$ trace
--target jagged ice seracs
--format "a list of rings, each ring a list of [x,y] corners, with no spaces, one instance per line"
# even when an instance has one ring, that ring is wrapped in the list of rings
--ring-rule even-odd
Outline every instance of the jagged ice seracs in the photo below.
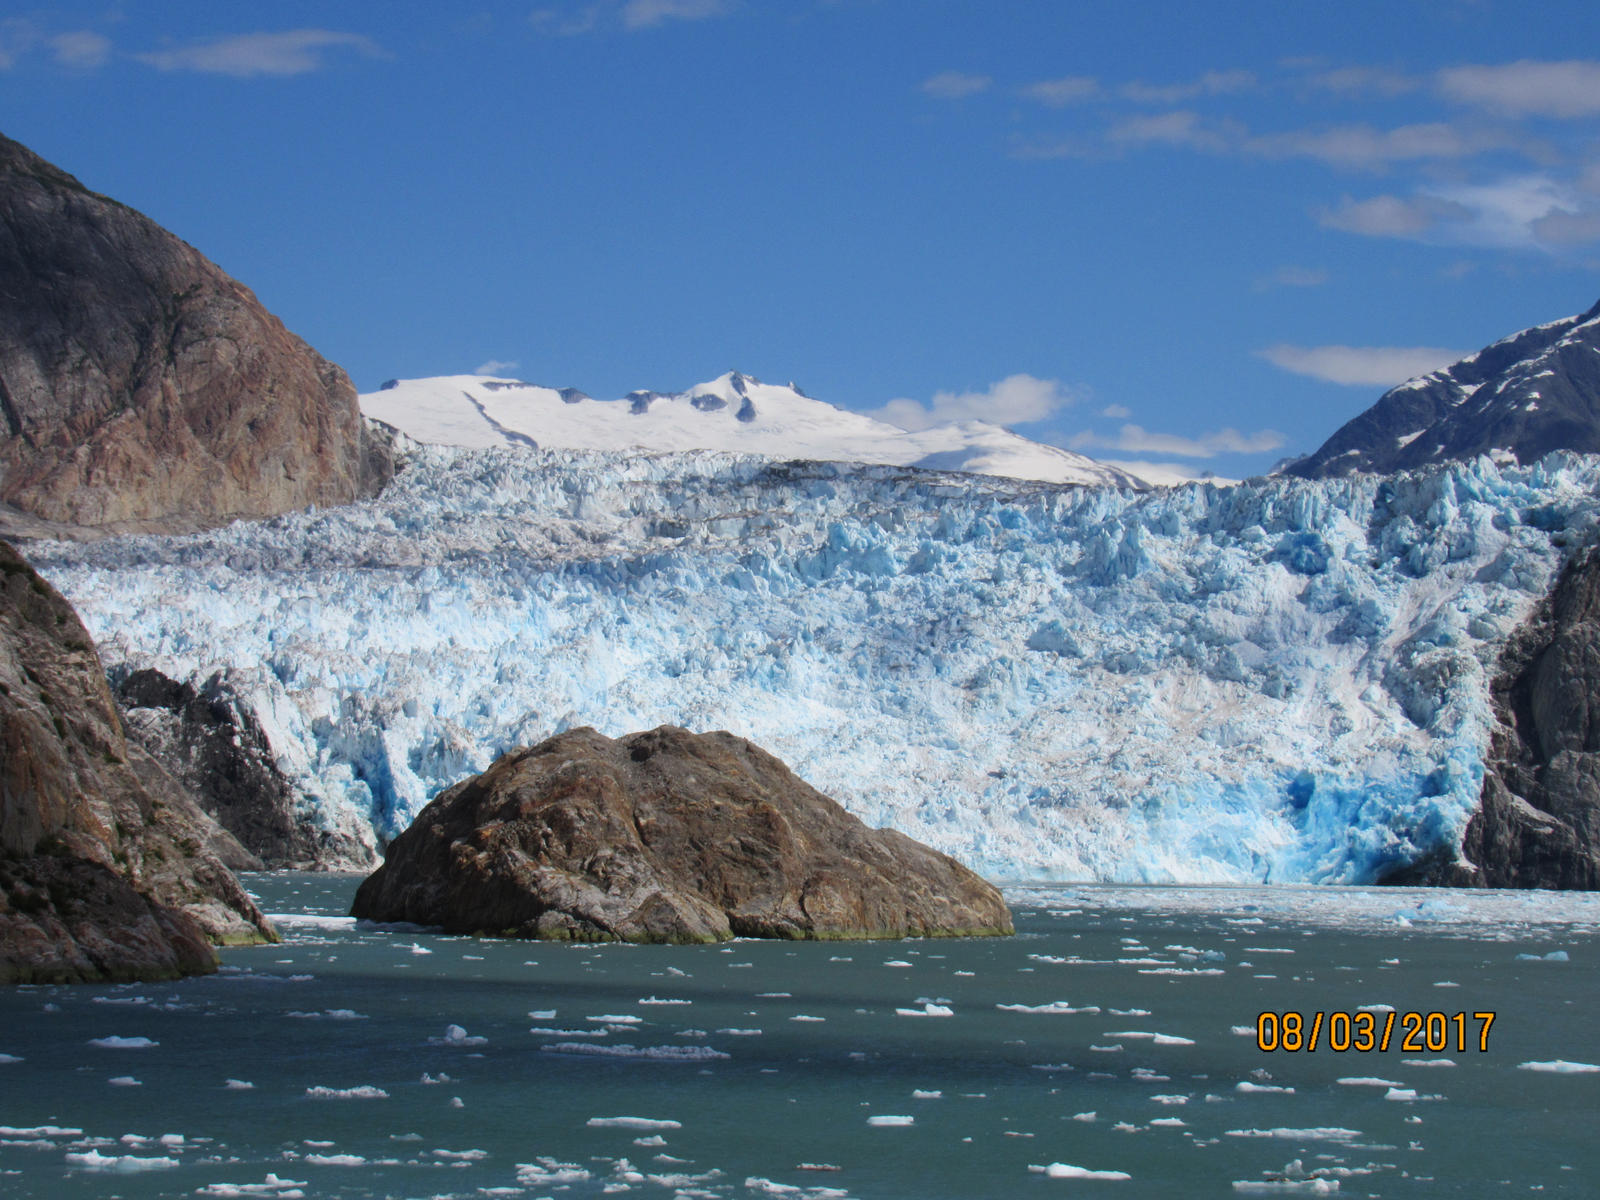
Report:
[[[1480,460],[1396,476],[1195,485],[1147,493],[707,452],[662,454],[421,446],[379,499],[185,536],[38,544],[31,556],[82,612],[113,674],[147,666],[195,682],[225,670],[265,726],[280,767],[305,795],[305,819],[381,842],[403,828],[432,796],[510,749],[586,723],[611,736],[664,723],[733,731],[769,749],[870,824],[894,826],[1000,878],[1208,882],[1364,882],[1437,847],[1454,847],[1477,804],[1492,717],[1488,685],[1505,638],[1549,589],[1566,545],[1594,528],[1600,460],[1559,454],[1526,468]]]

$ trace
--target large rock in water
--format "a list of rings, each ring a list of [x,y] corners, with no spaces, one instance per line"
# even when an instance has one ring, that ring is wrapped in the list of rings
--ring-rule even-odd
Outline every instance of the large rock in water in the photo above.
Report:
[[[348,377],[291,333],[244,287],[179,239],[131,208],[95,193],[13,140],[0,137],[0,500],[30,516],[69,526],[169,530],[213,525],[237,516],[269,516],[309,505],[343,504],[377,490],[393,471],[380,439],[369,439]],[[11,522],[14,532],[37,532],[25,522]]]
[[[173,978],[216,968],[210,942],[236,943],[276,940],[272,929],[228,868],[254,862],[140,747],[129,742],[89,635],[71,608],[10,546],[0,541],[0,983]]]
[[[585,727],[506,754],[482,774],[443,791],[388,848],[386,863],[360,886],[352,911],[357,917],[443,926],[448,931],[536,938],[707,943],[735,936],[828,939],[1011,934],[1012,918],[997,889],[954,860],[892,830],[871,830],[763,750],[727,732],[697,734],[665,726],[613,740]]]

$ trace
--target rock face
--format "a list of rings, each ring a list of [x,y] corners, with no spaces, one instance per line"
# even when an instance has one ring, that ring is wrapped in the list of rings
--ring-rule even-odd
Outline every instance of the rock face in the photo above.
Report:
[[[613,740],[584,727],[503,756],[486,771],[441,793],[389,847],[386,862],[358,891],[352,912],[358,917],[439,925],[450,931],[554,939],[707,942],[742,936],[806,939],[882,938],[1011,934],[1012,918],[997,890],[954,860],[891,830],[872,830],[790,772],[778,759],[728,732],[697,734],[667,726]]]
[[[236,516],[266,516],[302,507],[344,503],[377,490],[393,471],[381,438],[368,437],[349,378],[284,328],[249,291],[189,246],[137,212],[95,193],[16,142],[0,137],[0,500],[32,517],[69,526],[172,530],[217,524]]]
[[[368,870],[377,861],[372,845],[351,833],[326,829],[302,811],[306,803],[280,769],[254,708],[240,696],[228,671],[217,672],[197,687],[175,681],[152,668],[133,672],[116,685],[116,696],[122,706],[127,733],[194,795],[202,808],[269,869],[320,870]]]
[[[215,969],[215,956],[208,942],[243,943],[276,940],[270,926],[228,868],[258,864],[137,745],[129,742],[90,638],[71,608],[10,546],[0,541],[0,983],[170,978]]]
[[[1369,409],[1343,426],[1317,451],[1285,467],[1286,473],[1307,478],[1324,478],[1362,472],[1384,474],[1487,454],[1501,461],[1534,462],[1555,449],[1600,454],[1600,307],[1599,303],[1585,313],[1516,333],[1446,368],[1392,388]]]

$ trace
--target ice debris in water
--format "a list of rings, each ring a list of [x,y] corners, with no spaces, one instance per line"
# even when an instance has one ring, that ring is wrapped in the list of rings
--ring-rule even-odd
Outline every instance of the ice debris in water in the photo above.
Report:
[[[1132,1178],[1128,1173],[1114,1170],[1097,1170],[1056,1162],[1046,1165],[1029,1165],[1029,1171],[1043,1174],[1052,1179],[1070,1179],[1108,1181],[1123,1181]]]
[[[88,1044],[99,1048],[122,1049],[138,1049],[155,1047],[160,1043],[145,1036],[128,1037],[113,1035],[105,1037],[90,1039]]]
[[[464,1027],[453,1023],[448,1025],[443,1036],[428,1038],[429,1044],[456,1047],[481,1046],[488,1043],[487,1037],[470,1035]]]
[[[1490,729],[1488,674],[1509,633],[1547,590],[1566,552],[1594,528],[1600,461],[1559,454],[1527,467],[1480,460],[1395,476],[1194,485],[1145,494],[702,452],[676,455],[424,447],[376,500],[186,535],[37,543],[30,557],[80,610],[113,673],[149,666],[200,685],[219,670],[263,728],[275,760],[325,826],[376,844],[405,826],[437,790],[487,766],[496,752],[586,722],[612,735],[665,722],[732,729],[766,747],[872,825],[892,825],[994,876],[1192,882],[1360,882],[1430,850],[1455,845],[1477,803]],[[879,751],[884,743],[919,747],[915,773]],[[1560,528],[1527,515],[1558,511]]]
[[[1546,1073],[1569,1074],[1600,1072],[1600,1065],[1562,1060],[1530,1061],[1518,1064],[1519,1069]]]

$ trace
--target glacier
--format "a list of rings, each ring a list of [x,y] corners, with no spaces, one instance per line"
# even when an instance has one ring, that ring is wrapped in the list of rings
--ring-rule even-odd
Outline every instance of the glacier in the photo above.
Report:
[[[1505,639],[1549,589],[1570,545],[1595,533],[1600,459],[1559,453],[1527,467],[1478,460],[1388,477],[1283,478],[1138,492],[706,451],[674,454],[411,445],[396,480],[375,500],[193,534],[31,544],[29,558],[81,611],[113,676],[148,666],[197,683],[221,671],[263,723],[279,766],[304,796],[304,818],[383,845],[436,793],[512,748],[582,724],[613,736],[667,722],[747,736],[872,825],[891,825],[1001,879],[1209,883],[1362,883],[1458,839],[1477,804],[1492,717],[1488,685]]]

